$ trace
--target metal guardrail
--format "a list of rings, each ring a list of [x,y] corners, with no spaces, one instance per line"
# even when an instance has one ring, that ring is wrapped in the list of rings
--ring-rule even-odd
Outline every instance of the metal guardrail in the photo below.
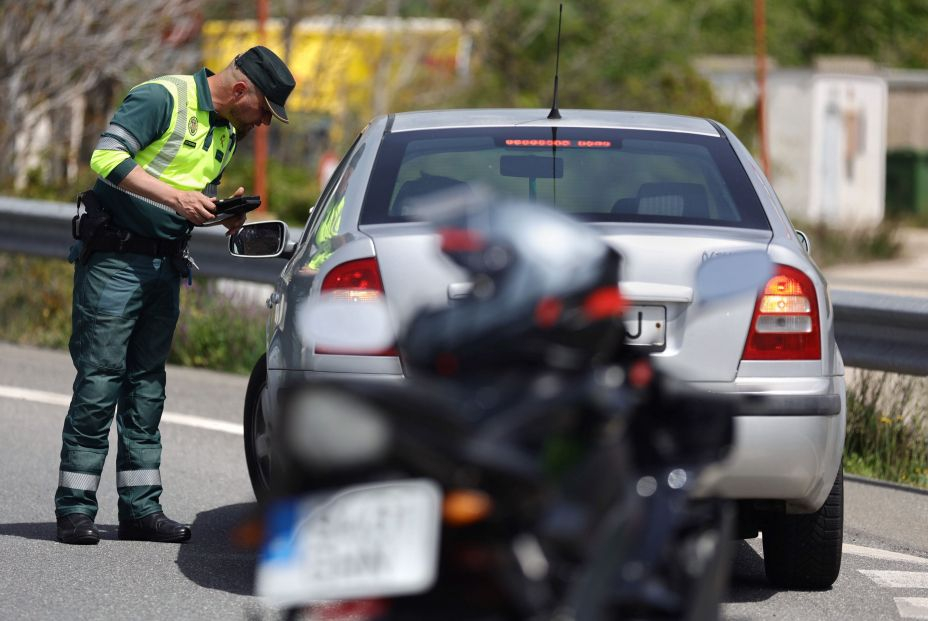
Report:
[[[916,298],[833,289],[831,295],[835,314],[836,338],[846,366],[928,376],[928,298]],[[64,259],[73,240],[71,236],[70,221],[75,214],[74,204],[5,197],[0,196],[0,250]],[[196,230],[191,241],[191,252],[200,267],[199,274],[273,284],[283,264],[277,261],[257,261],[232,257],[228,252],[224,227],[209,227]]]
[[[71,232],[71,220],[76,213],[74,204],[0,196],[0,250],[56,258],[66,259],[70,247],[74,242]],[[265,283],[274,283],[283,265],[281,261],[258,261],[234,257],[229,254],[224,226],[196,228],[190,243],[190,252],[199,267],[199,274]],[[298,230],[291,234],[299,234]]]
[[[908,297],[841,290],[831,292],[835,318],[836,340],[847,366],[917,375],[928,375],[928,298]]]

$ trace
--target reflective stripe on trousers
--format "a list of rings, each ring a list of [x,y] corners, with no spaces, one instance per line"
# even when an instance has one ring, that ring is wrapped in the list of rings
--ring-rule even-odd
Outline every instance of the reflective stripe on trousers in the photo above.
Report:
[[[72,472],[61,470],[59,473],[59,478],[58,487],[94,492],[99,488],[100,476],[87,473],[76,472]]]
[[[117,471],[117,488],[148,486],[162,486],[160,470],[154,469],[147,470],[135,470]]]

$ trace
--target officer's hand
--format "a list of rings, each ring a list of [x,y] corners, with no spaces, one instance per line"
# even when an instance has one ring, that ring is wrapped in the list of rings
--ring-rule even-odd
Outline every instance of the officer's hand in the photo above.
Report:
[[[227,236],[234,235],[246,221],[246,215],[243,214],[236,218],[226,220],[221,223],[227,228]],[[232,198],[244,195],[244,187],[240,187],[232,194]]]
[[[238,232],[238,231],[246,221],[246,216],[243,214],[233,219],[229,219],[222,222],[221,224],[227,228],[227,232],[226,235],[229,236],[233,235]]]
[[[215,205],[212,199],[197,191],[180,191],[176,196],[171,206],[178,214],[194,224],[198,225],[214,218]]]

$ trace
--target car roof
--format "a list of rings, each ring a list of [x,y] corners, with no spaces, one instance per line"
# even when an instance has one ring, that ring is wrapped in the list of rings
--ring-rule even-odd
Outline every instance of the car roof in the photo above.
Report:
[[[686,116],[644,112],[567,109],[560,110],[561,119],[547,119],[549,109],[481,109],[470,109],[438,110],[395,113],[389,132],[415,131],[428,129],[511,126],[605,128],[648,130],[690,133],[719,137],[719,132],[708,119]]]

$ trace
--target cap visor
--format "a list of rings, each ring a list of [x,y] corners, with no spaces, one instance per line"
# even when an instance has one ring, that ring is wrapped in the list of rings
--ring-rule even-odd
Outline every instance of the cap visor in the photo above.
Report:
[[[286,112],[284,106],[276,104],[265,97],[265,99],[274,117],[284,123],[290,123]]]

